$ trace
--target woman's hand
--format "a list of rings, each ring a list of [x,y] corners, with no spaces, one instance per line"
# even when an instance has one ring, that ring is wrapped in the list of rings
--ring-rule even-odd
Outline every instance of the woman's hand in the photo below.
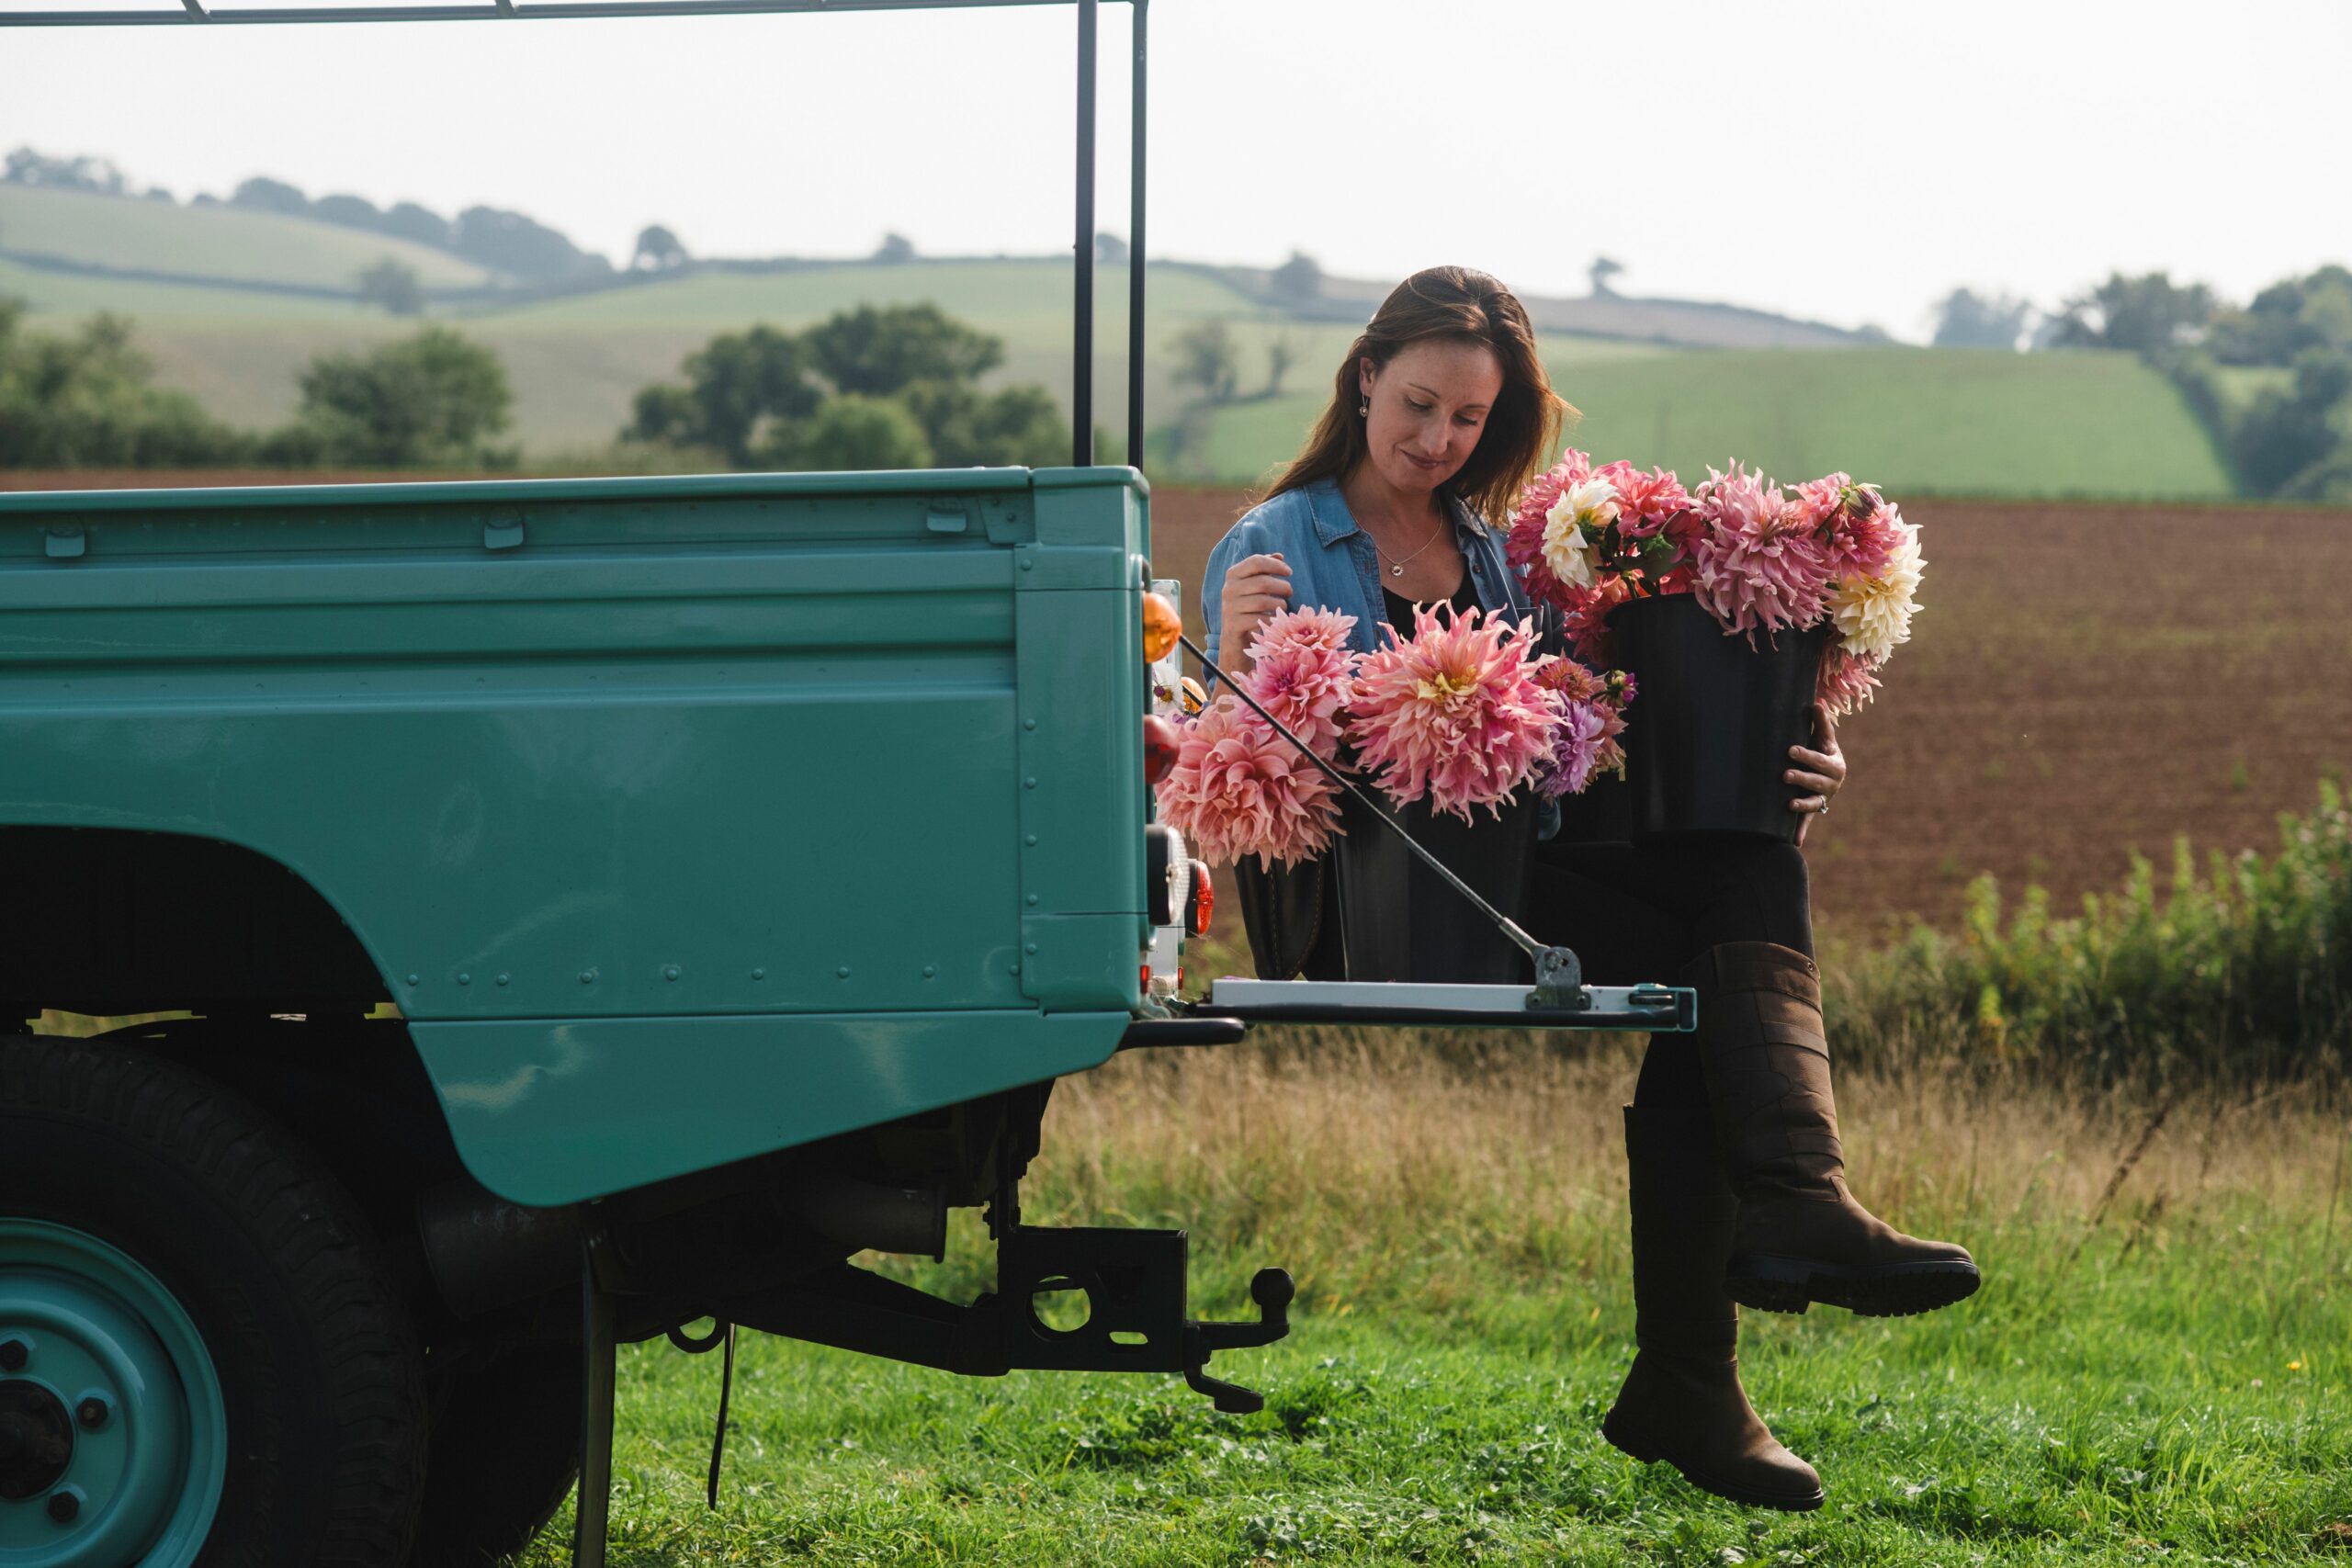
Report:
[[[1813,818],[1826,812],[1830,800],[1845,783],[1849,770],[1837,740],[1835,721],[1825,703],[1816,702],[1813,708],[1814,727],[1821,750],[1792,746],[1789,755],[1797,765],[1784,773],[1784,782],[1805,792],[1790,803],[1790,810],[1804,814],[1799,829],[1797,842],[1802,847]]]
[[[1250,556],[1234,564],[1227,571],[1222,587],[1219,649],[1225,668],[1238,672],[1250,668],[1249,646],[1263,621],[1286,607],[1291,595],[1290,570],[1278,553]]]

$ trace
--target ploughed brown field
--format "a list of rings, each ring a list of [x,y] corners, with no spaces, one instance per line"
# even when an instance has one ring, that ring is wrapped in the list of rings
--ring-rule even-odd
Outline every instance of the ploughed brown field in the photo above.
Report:
[[[1971,876],[1990,870],[2010,892],[2038,881],[2071,909],[2083,891],[2116,886],[2134,848],[2168,867],[2174,837],[2188,833],[2199,851],[2274,847],[2277,813],[2310,807],[2319,778],[2352,774],[2352,513],[2285,509],[1922,501],[1905,509],[1922,527],[1928,568],[1914,638],[1893,661],[1882,697],[1843,728],[1853,782],[1807,844],[1821,919],[1834,933],[1863,939],[1912,913],[1950,924]],[[1207,551],[1248,501],[1240,490],[1161,487],[1154,492],[1155,570],[1185,582],[1187,625],[1200,626],[1199,585]],[[0,473],[0,489],[316,481],[323,476],[258,472],[155,475]]]
[[[1851,783],[1806,844],[1820,919],[1834,934],[1862,940],[1912,913],[1949,925],[1960,913],[1968,879],[1990,870],[2010,894],[2037,881],[2068,911],[2085,890],[2114,888],[2134,847],[2168,869],[2175,836],[2188,833],[2198,850],[2276,847],[2278,812],[2310,808],[2320,777],[2352,774],[2352,513],[2265,508],[1922,501],[1904,510],[1921,528],[1927,569],[1913,639],[1895,655],[1879,699],[1842,727]],[[1154,570],[1185,581],[1187,624],[1199,625],[1199,584],[1207,551],[1248,502],[1244,491],[1160,488],[1153,492]]]

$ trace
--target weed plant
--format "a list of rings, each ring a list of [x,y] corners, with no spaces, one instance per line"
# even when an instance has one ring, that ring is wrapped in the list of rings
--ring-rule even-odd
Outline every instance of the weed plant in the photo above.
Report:
[[[1972,883],[1967,917],[1957,934],[1918,925],[1903,942],[1872,952],[1835,953],[1826,965],[1832,1047],[1842,1060],[1891,1066],[1921,1058],[2030,1064],[2069,1079],[2152,1084],[2233,1080],[2339,1080],[2352,1054],[2352,818],[2337,784],[2325,781],[2314,813],[2281,816],[2278,853],[2212,854],[2202,874],[2186,838],[2177,842],[2170,885],[2162,890],[2152,863],[2138,855],[2120,891],[2086,897],[2080,916],[2056,917],[2043,890],[2030,887],[2012,914],[1989,875]]]

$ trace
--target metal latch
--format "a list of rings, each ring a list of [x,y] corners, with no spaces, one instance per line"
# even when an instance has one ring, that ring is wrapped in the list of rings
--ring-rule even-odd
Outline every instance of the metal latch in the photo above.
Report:
[[[526,544],[526,530],[521,513],[511,509],[506,509],[492,514],[483,521],[481,541],[484,549],[493,551],[515,548]]]
[[[45,542],[45,553],[50,558],[66,559],[81,558],[85,554],[86,541],[83,526],[78,524],[58,524],[48,526]]]
[[[927,512],[925,525],[929,532],[944,535],[961,535],[969,528],[969,517],[966,510],[934,506]]]

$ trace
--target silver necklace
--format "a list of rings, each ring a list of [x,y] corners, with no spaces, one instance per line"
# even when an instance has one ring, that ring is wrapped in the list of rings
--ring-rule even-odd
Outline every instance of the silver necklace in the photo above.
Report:
[[[1391,558],[1375,544],[1376,554],[1389,561],[1389,574],[1394,578],[1400,578],[1404,575],[1405,566],[1431,546],[1445,525],[1442,516],[1422,544],[1410,553],[1401,558]]]

